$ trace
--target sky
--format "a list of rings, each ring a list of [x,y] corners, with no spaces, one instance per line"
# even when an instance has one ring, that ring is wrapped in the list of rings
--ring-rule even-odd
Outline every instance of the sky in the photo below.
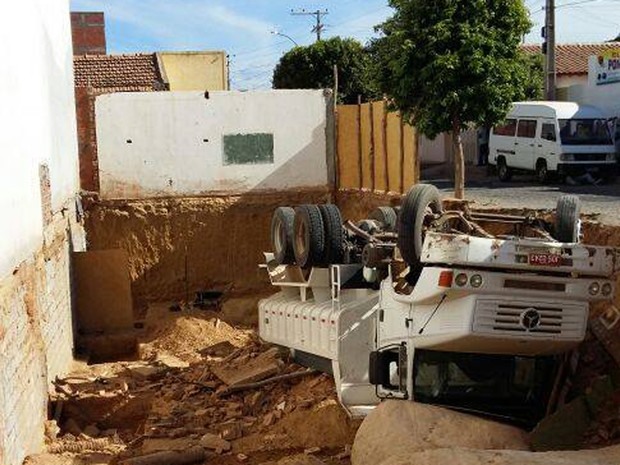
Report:
[[[274,66],[282,55],[294,45],[291,40],[276,33],[287,35],[300,46],[312,43],[316,37],[311,31],[315,20],[314,16],[292,15],[290,10],[327,11],[324,21],[326,25],[325,38],[334,36],[353,37],[364,42],[375,36],[374,27],[390,16],[392,11],[385,0],[301,0],[297,1],[279,0],[71,0],[71,11],[101,11],[105,12],[108,53],[197,50],[224,50],[230,55],[231,84],[233,89],[259,89],[271,87],[271,78]],[[620,33],[620,0],[556,0],[557,43],[584,43],[608,41]],[[540,43],[540,29],[544,22],[544,0],[525,0],[534,27],[524,40],[528,43]]]

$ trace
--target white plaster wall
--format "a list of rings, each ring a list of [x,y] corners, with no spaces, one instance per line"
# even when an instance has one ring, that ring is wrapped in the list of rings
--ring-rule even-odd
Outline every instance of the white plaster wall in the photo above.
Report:
[[[307,90],[280,90],[252,92],[211,92],[208,99],[200,92],[125,93],[102,95],[96,99],[96,117],[101,193],[102,198],[133,198],[198,195],[215,192],[241,192],[250,190],[277,189],[323,186],[328,184],[327,153],[327,107],[329,99],[323,91]],[[272,133],[274,137],[274,164],[224,165],[222,137],[227,134],[245,134],[250,133]]]
[[[442,133],[434,139],[429,139],[421,134],[418,140],[418,152],[420,156],[420,161],[422,165],[442,164],[448,161],[448,157],[446,143],[446,134]]]
[[[0,225],[0,276],[5,275],[39,246],[42,238],[42,216],[38,166],[43,163],[49,165],[53,207],[57,209],[78,190],[78,164],[72,64],[72,50],[68,0],[21,0],[16,2],[4,2],[0,16],[0,119],[0,211],[2,218]]]

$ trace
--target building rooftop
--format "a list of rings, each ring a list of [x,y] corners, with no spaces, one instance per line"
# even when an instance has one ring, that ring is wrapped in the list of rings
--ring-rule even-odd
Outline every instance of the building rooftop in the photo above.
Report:
[[[75,87],[91,87],[97,89],[116,90],[134,90],[138,91],[149,90],[165,90],[166,86],[160,72],[156,54],[152,53],[140,53],[136,54],[104,55],[78,55],[74,56]]]
[[[620,48],[620,42],[605,42],[607,43],[585,44],[556,44],[556,71],[558,75],[587,75],[588,71],[588,57],[594,55],[598,55],[608,50]],[[522,48],[526,53],[541,53],[541,45],[523,45]]]

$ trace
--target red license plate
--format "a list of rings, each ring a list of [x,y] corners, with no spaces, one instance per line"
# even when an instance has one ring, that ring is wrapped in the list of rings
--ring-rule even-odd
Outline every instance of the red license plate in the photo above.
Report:
[[[529,256],[529,264],[531,265],[542,266],[557,267],[561,266],[562,260],[560,255],[556,254],[535,253],[531,253]]]

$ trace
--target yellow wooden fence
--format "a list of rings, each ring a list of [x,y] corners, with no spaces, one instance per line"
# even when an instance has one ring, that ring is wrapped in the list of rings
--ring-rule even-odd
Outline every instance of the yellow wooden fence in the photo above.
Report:
[[[417,148],[417,134],[413,127],[403,122],[399,114],[395,112],[389,112],[385,101],[354,105],[339,105],[337,109],[337,131],[338,183],[340,189],[358,189],[362,188],[380,191],[405,192],[414,184],[419,181],[419,160]]]

